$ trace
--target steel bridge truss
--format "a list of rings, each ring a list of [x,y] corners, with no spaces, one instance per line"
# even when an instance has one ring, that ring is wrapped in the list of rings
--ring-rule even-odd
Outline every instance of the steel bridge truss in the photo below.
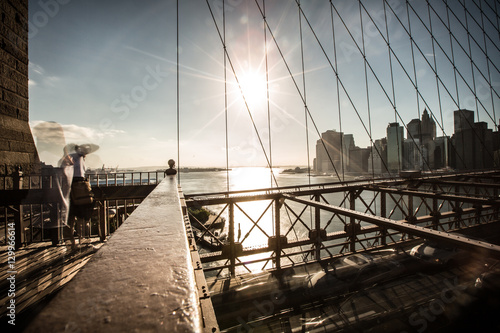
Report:
[[[202,226],[197,242],[208,236],[215,247],[200,254],[205,272],[215,271],[219,274],[229,274],[234,275],[238,272],[251,271],[250,265],[262,265],[261,269],[274,269],[279,270],[283,267],[314,261],[322,262],[355,252],[392,248],[402,249],[422,239],[430,239],[470,250],[480,250],[487,255],[500,257],[500,246],[465,236],[458,236],[456,232],[464,229],[479,228],[483,225],[498,223],[500,206],[500,171],[482,173],[466,173],[401,179],[340,182],[334,183],[275,188],[247,191],[185,195],[187,208],[203,206],[211,209],[218,208],[217,218],[224,216],[228,218],[227,239],[212,233],[209,225]],[[248,227],[244,236],[235,228],[244,218]],[[253,244],[248,240],[257,233],[259,239],[268,240],[259,245]],[[258,207],[250,203],[257,203]]]

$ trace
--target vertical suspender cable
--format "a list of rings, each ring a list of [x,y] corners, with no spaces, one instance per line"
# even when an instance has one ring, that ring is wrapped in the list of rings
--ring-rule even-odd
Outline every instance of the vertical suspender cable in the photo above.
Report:
[[[179,93],[179,0],[177,0],[176,5],[176,63],[176,90],[177,124],[177,163],[178,171],[177,175],[179,185],[181,182],[181,172],[180,164],[181,166],[180,157],[180,105],[179,100],[180,102]]]
[[[393,102],[392,102],[396,120],[397,118],[397,107],[395,91],[394,78],[394,74],[392,62],[392,52],[390,42],[390,38],[388,25],[387,12],[386,4],[385,0],[382,0],[383,3],[384,15],[386,30],[387,41],[388,51],[390,70],[391,80],[392,96]],[[388,166],[383,163],[387,172],[389,172],[389,170]],[[383,161],[382,157],[381,160]]]
[[[492,87],[491,82],[492,82],[491,77],[490,61],[488,55],[487,40],[485,31],[484,16],[485,14],[482,8],[482,0],[479,0],[479,6],[481,13],[481,27],[483,31],[483,37],[485,52],[486,62],[488,77],[488,83],[490,86],[490,93],[491,97],[492,109],[494,124],[494,128],[495,126],[498,132],[499,128],[497,122],[496,114],[495,109],[494,96]],[[497,18],[498,20],[498,15]]]
[[[407,17],[408,23],[408,29],[411,47],[412,62],[414,78],[416,93],[417,111],[418,119],[421,120],[420,107],[420,103],[418,82],[418,78],[416,68],[414,49],[415,40],[414,42],[411,26],[411,21],[408,3],[406,0]],[[422,132],[421,121],[419,121],[418,126],[419,134],[418,132],[419,145],[422,146]],[[415,141],[413,140],[414,145],[417,145]],[[403,141],[403,147],[404,145],[404,139]]]
[[[308,183],[310,186],[311,182],[310,157],[309,144],[308,118],[307,105],[306,85],[305,76],[305,67],[304,56],[303,39],[302,20],[301,5],[300,0],[297,1],[299,20],[299,32],[300,36],[301,56],[302,75],[303,85],[303,92],[304,112],[305,118],[306,140],[307,166],[308,166]],[[313,227],[313,218],[311,206],[309,210],[310,215],[311,227]]]
[[[227,91],[227,66],[226,61],[227,57],[226,42],[226,31],[225,4],[225,0],[223,0],[223,8],[222,12],[223,16],[223,48],[224,58],[223,62],[224,72],[224,99],[225,121],[225,128],[226,162],[226,187],[228,194],[230,189],[229,172],[229,155],[228,132],[228,103],[227,96],[228,98]]]
[[[266,98],[267,106],[268,128],[269,154],[269,167],[271,171],[273,167],[272,156],[272,149],[271,126],[270,100],[269,76],[268,55],[267,33],[266,22],[266,13],[265,0],[263,0],[263,12],[264,16],[263,19],[264,41],[265,62],[266,80]],[[271,181],[271,187],[273,187],[273,175],[274,174],[270,173]]]
[[[472,58],[472,54],[471,39],[469,31],[468,18],[468,13],[465,2],[464,0],[463,5],[464,7],[465,25],[467,33],[468,48],[471,67],[471,72],[473,88],[473,92],[475,99],[475,105],[476,109],[477,121],[478,123],[480,121],[480,117],[478,104],[478,100],[476,88],[476,82],[474,70],[474,62]]]
[[[330,11],[332,30],[333,47],[334,55],[334,61],[336,81],[337,104],[339,123],[339,130],[341,133],[343,132],[342,125],[341,107],[340,96],[340,86],[338,72],[337,52],[336,45],[335,28],[334,24],[334,20],[333,7],[332,0],[329,0],[330,4]],[[343,154],[341,154],[342,181],[345,181],[345,163]],[[341,142],[342,149],[344,149],[345,143]],[[319,139],[322,140],[322,138]]]
[[[451,29],[450,17],[449,12],[449,7],[447,1],[448,0],[444,0],[446,6],[447,26],[449,33],[450,41],[451,57],[453,65],[455,62],[454,52],[453,39],[453,35]],[[457,101],[458,109],[460,109],[460,96],[458,88],[457,74],[457,70],[455,66],[453,66],[456,93],[457,97]],[[428,1],[428,6],[430,5]]]
[[[305,73],[304,52],[303,41],[302,18],[301,9],[301,5],[300,0],[298,2],[297,0],[299,19],[299,29],[300,35],[301,55],[302,74],[303,84],[303,95],[305,120],[306,136],[306,149],[307,155],[308,177],[308,181],[310,185],[311,183],[310,161],[309,140],[308,122],[307,101],[306,88]]]
[[[362,14],[361,0],[359,0],[359,6],[360,24],[361,28],[362,48],[362,54],[364,61],[365,88],[366,92],[367,105],[368,115],[368,125],[370,141],[373,142],[371,118],[370,100],[369,91],[368,76],[367,65],[366,50],[365,46],[364,29]],[[374,172],[372,169],[372,178],[376,178]],[[374,158],[372,153],[371,158],[372,166]]]
[[[434,70],[436,78],[436,85],[439,108],[441,125],[442,128],[444,125],[443,118],[442,103],[441,98],[440,87],[438,77],[438,72],[436,55],[435,48],[435,43],[432,25],[432,21],[431,10],[429,5],[429,1],[427,0],[427,5],[429,21],[429,26],[431,34],[431,39],[433,55],[434,63]],[[433,162],[436,163],[436,161]]]

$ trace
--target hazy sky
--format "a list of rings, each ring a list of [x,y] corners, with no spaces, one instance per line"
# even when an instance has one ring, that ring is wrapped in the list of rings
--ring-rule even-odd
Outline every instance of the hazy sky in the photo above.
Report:
[[[438,135],[453,135],[452,114],[458,107],[478,111],[479,118],[492,128],[500,107],[498,97],[489,90],[487,80],[491,77],[493,88],[499,91],[499,38],[495,16],[481,18],[477,7],[472,6],[467,20],[459,1],[449,1],[457,18],[450,14],[450,27],[456,37],[451,38],[445,26],[447,18],[443,1],[431,2],[438,15],[431,10],[430,17],[435,38],[434,49],[427,29],[413,11],[429,26],[429,14],[426,2],[419,0],[410,1],[410,25],[404,0],[390,0],[386,6],[389,39],[394,52],[389,57],[383,1],[362,1],[371,18],[366,14],[357,1],[334,1],[335,8],[331,8],[327,0],[301,1],[304,13],[299,22],[299,10],[294,0],[265,0],[266,15],[271,32],[267,30],[267,59],[270,105],[266,103],[266,65],[263,18],[254,0],[226,0],[227,90],[227,145],[229,165],[267,165],[260,141],[273,165],[308,165],[307,141],[309,141],[309,162],[314,158],[317,133],[332,129],[354,134],[356,144],[363,148],[370,144],[369,133],[375,139],[385,137],[387,124],[395,121],[407,123],[427,108],[443,129],[438,127]],[[169,158],[177,159],[176,0],[30,0],[29,50],[30,54],[30,120],[41,157],[49,163],[59,158],[64,143],[96,143],[101,147],[89,160],[94,167],[100,165],[125,167],[166,165]],[[179,54],[180,166],[226,166],[226,136],[224,62],[223,48],[207,2],[203,0],[181,0],[179,11]],[[47,125],[43,122],[56,122],[64,130],[64,140],[57,141],[54,149],[47,149]],[[222,35],[222,0],[208,0],[219,29]],[[243,102],[230,62],[244,91],[248,109]],[[475,40],[468,40],[463,26],[466,21]],[[353,39],[366,52],[367,68]],[[419,48],[412,48],[408,34],[410,30]],[[481,23],[488,33],[488,39],[479,33]],[[459,71],[454,72],[450,60],[453,56]],[[338,73],[341,84],[338,95],[335,68]],[[475,88],[481,104],[477,105],[472,93]],[[311,116],[307,118],[308,137],[304,99]],[[469,51],[476,63],[471,70]],[[491,62],[487,63],[483,50],[488,51]],[[434,68],[441,78],[437,86]],[[416,81],[420,95],[418,100],[414,85]],[[490,1],[482,0],[485,12]],[[51,136],[60,132],[50,129]],[[335,23],[332,30],[332,9]],[[389,58],[392,63],[392,82]]]

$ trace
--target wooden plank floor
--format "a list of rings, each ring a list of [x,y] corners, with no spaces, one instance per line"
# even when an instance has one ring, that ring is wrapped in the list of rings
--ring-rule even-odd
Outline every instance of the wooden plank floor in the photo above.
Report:
[[[33,243],[15,251],[15,295],[16,317],[27,311],[32,307],[39,304],[56,292],[72,279],[86,263],[90,260],[92,256],[103,244],[98,238],[83,239],[79,249],[71,250],[70,244],[55,246],[50,242]],[[0,319],[2,323],[7,321],[7,306],[10,302],[9,292],[10,286],[9,277],[11,269],[8,263],[8,255],[7,246],[0,246],[0,304],[6,305],[0,308]]]

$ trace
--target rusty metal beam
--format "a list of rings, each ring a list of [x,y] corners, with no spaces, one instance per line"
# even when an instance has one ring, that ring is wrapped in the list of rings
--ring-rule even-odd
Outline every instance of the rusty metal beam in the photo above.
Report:
[[[340,207],[327,204],[306,199],[298,198],[292,195],[284,194],[284,197],[290,200],[322,209],[327,211],[346,216],[377,225],[385,228],[392,229],[407,233],[412,235],[447,243],[470,250],[476,250],[480,249],[490,255],[500,258],[500,246],[468,238],[464,236],[437,231],[414,225],[405,222],[392,220],[387,218],[372,215]]]
[[[418,179],[423,183],[427,183],[439,185],[453,186],[458,185],[458,186],[471,187],[476,187],[487,188],[500,189],[500,183],[489,183],[473,182],[457,181],[451,180],[429,179]]]
[[[423,191],[392,188],[371,185],[366,187],[366,190],[377,191],[401,195],[408,195],[417,196],[423,198],[435,198],[447,201],[457,201],[480,205],[494,205],[500,206],[500,198],[495,198],[473,197],[460,195],[446,194],[439,192],[429,192]]]

